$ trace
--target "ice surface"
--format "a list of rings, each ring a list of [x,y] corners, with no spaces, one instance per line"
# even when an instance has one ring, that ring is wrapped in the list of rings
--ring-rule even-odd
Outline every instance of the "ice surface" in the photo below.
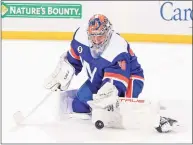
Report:
[[[192,136],[192,51],[192,45],[186,45],[162,44],[140,43],[131,43],[132,48],[136,54],[144,70],[145,78],[145,86],[141,97],[144,97],[161,100],[164,105],[168,108],[163,114],[177,118],[181,122],[182,126],[178,132],[174,132],[170,134],[160,134],[151,128],[147,133],[142,130],[128,130],[108,129],[98,130],[91,124],[89,120],[85,120],[69,119],[64,122],[58,122],[55,117],[55,108],[57,103],[55,97],[50,97],[44,105],[22,125],[16,128],[13,119],[13,114],[18,110],[22,111],[25,115],[49,92],[43,88],[43,81],[54,69],[58,61],[59,57],[65,50],[69,48],[69,42],[61,41],[17,41],[3,40],[2,45],[2,91],[3,139],[3,143],[24,143],[28,142],[33,143],[40,143],[44,142],[48,143],[63,142],[108,142],[147,143],[166,143],[178,143],[183,142],[190,143]],[[74,78],[70,87],[71,88],[77,88],[84,82],[85,74],[81,73],[79,76]]]

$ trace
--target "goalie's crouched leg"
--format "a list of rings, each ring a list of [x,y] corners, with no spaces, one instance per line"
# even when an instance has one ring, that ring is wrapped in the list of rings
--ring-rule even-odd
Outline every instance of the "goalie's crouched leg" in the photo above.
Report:
[[[87,101],[92,100],[92,93],[89,88],[88,85],[88,81],[87,81],[77,90],[73,90],[67,91],[62,94],[61,95],[62,100],[61,107],[64,113],[73,113],[71,112],[80,113],[90,113],[91,111],[90,112],[90,107],[87,103]]]
[[[91,112],[90,107],[87,103],[87,101],[93,100],[92,99],[92,93],[89,87],[89,80],[87,80],[79,89],[77,93],[77,97],[74,100],[72,104],[73,112],[80,113],[89,113]]]

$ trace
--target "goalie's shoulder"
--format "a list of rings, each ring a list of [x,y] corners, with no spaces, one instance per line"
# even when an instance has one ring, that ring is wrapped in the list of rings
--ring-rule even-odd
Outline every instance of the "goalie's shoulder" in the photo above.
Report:
[[[118,33],[114,32],[113,32],[111,40],[108,46],[102,55],[102,57],[111,62],[119,55],[123,53],[128,53],[128,49],[127,49],[129,44],[128,44],[126,40],[119,35]]]
[[[75,31],[73,36],[73,40],[78,42],[84,45],[89,46],[88,41],[87,33],[86,28],[86,26],[84,25],[80,26],[82,27],[77,27],[79,28]]]

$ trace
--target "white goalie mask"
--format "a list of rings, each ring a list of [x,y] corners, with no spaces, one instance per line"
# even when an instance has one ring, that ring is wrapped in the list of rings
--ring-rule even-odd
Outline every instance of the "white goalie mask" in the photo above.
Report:
[[[108,45],[110,41],[113,32],[112,27],[112,25],[108,19],[107,18],[107,17],[101,14],[95,14],[89,21],[89,22],[87,30],[88,37],[91,53],[91,54],[94,58],[98,58],[103,52]]]

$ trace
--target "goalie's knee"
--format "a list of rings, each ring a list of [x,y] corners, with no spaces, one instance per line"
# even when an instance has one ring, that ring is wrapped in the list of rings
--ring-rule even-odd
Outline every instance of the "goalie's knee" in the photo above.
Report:
[[[78,91],[76,90],[71,90],[67,91],[61,91],[60,94],[60,110],[61,114],[68,114],[73,112],[78,113],[90,113],[90,108],[88,104],[87,106],[87,104],[83,102],[78,99],[77,94]]]
[[[91,111],[89,105],[80,101],[78,98],[75,98],[72,103],[72,106],[73,112],[78,113],[90,113]]]
[[[92,93],[88,85],[89,85],[87,80],[79,89],[77,92],[77,97],[74,99],[72,104],[73,112],[80,113],[88,113],[92,112],[90,111],[90,107],[87,103],[87,101],[93,100],[92,99]]]
[[[88,100],[89,101],[93,99],[92,96],[92,91],[90,89],[89,84],[90,86],[88,79],[79,89],[77,93],[77,98],[82,102],[86,104]]]
[[[87,82],[89,81],[86,81],[80,88],[79,90],[75,90],[67,91],[60,95],[63,96],[64,96],[62,101],[61,101],[63,105],[61,106],[63,106],[69,105],[65,108],[68,108],[67,110],[69,110],[70,107],[71,109],[71,112],[80,113],[90,113],[91,111],[90,112],[90,107],[87,103],[87,101],[93,100],[92,99],[92,93],[89,87]],[[66,111],[69,112],[70,112],[70,111]],[[66,107],[62,107],[64,108]],[[66,96],[68,97],[65,97]]]

